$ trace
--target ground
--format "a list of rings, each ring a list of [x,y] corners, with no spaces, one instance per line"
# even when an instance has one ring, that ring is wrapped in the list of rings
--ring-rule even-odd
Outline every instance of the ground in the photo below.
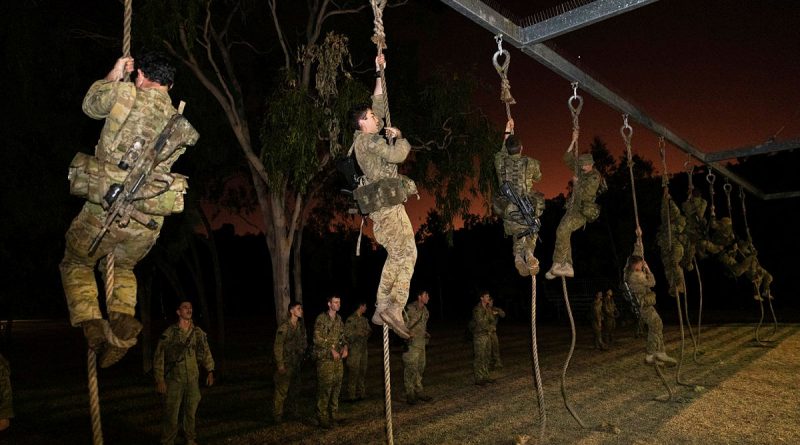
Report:
[[[800,324],[781,324],[768,347],[758,347],[753,341],[753,325],[729,324],[703,327],[700,339],[701,354],[695,364],[689,339],[679,380],[694,386],[676,386],[676,367],[663,371],[677,394],[672,403],[653,400],[668,393],[652,367],[644,364],[644,339],[634,337],[631,328],[620,327],[617,342],[609,352],[594,351],[589,327],[579,326],[577,346],[566,376],[567,395],[576,412],[590,428],[581,428],[565,409],[559,383],[570,340],[568,325],[539,326],[538,335],[547,418],[544,438],[550,444],[800,444]],[[502,322],[499,329],[504,368],[494,372],[496,383],[483,387],[473,385],[471,343],[465,340],[464,326],[432,321],[425,384],[434,401],[410,407],[403,401],[400,344],[392,346],[392,368],[394,444],[512,444],[519,435],[530,435],[529,444],[538,443],[539,419],[531,362],[529,326]],[[198,416],[199,444],[386,444],[379,330],[371,338],[367,401],[340,405],[346,424],[328,432],[313,426],[314,372],[310,363],[303,372],[306,383],[300,390],[301,417],[274,426],[269,416],[272,396],[271,330],[260,323],[231,323],[225,375],[214,388],[204,389]],[[21,322],[14,325],[14,340],[10,351],[16,415],[12,433],[0,439],[1,444],[90,444],[91,433],[86,386],[86,366],[80,331],[62,322]],[[117,366],[99,373],[105,444],[158,444],[160,403],[150,376],[141,373],[141,354],[137,348]],[[680,332],[677,326],[665,327],[668,352],[679,357]],[[617,434],[595,429],[600,424],[620,428]],[[771,327],[762,330],[762,338],[772,332]]]

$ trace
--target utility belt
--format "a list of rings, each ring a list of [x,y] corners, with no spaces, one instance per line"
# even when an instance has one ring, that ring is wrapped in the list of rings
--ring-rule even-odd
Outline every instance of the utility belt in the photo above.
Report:
[[[360,186],[353,191],[353,195],[357,202],[361,213],[367,214],[405,202],[409,195],[418,194],[417,187],[413,180],[403,175],[398,175],[398,177],[390,178],[383,178],[368,184]]]
[[[83,198],[95,204],[104,205],[104,198],[112,184],[123,184],[129,172],[111,163],[102,161],[93,156],[80,152],[75,155],[70,164],[68,178],[70,185],[70,194]],[[188,187],[187,177],[176,173],[162,174],[153,173],[149,182],[142,188],[140,194],[142,198],[134,201],[134,208],[146,214],[164,216],[182,212],[184,208],[184,195]]]

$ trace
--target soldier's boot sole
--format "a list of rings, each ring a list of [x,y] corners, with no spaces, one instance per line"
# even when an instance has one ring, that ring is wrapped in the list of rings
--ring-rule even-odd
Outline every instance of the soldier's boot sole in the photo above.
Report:
[[[663,352],[659,352],[654,354],[654,359],[658,361],[663,363],[668,366],[675,366],[677,363],[677,361]]]
[[[371,319],[372,323],[379,326],[383,326],[384,322],[381,316],[381,314],[388,308],[385,306],[376,306],[376,309]]]
[[[556,278],[556,276],[557,275],[553,274],[553,269],[551,268],[550,270],[545,273],[545,278],[549,280],[552,280]]]
[[[116,312],[110,312],[109,317],[111,330],[118,339],[123,340],[129,340],[136,337],[142,328],[142,324],[132,316],[128,314],[124,314]],[[107,368],[117,363],[126,355],[128,348],[111,345],[109,344],[104,351],[100,359],[100,364],[101,368]]]
[[[399,336],[404,339],[407,339],[411,337],[411,333],[407,329],[400,313],[399,308],[391,307],[383,311],[380,315],[381,319]]]
[[[99,319],[93,319],[82,322],[81,326],[89,348],[98,351],[102,350],[103,346],[106,342],[103,324],[105,320]]]

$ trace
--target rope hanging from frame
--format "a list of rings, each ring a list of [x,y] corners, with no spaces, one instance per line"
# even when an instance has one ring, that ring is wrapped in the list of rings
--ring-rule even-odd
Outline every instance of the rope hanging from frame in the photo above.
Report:
[[[492,58],[493,64],[501,80],[501,84],[500,88],[501,92],[500,99],[505,105],[506,115],[508,120],[512,120],[510,106],[517,103],[511,94],[511,87],[507,75],[510,63],[511,57],[509,52],[503,48],[502,42],[503,40],[502,34],[495,35],[495,40],[497,44],[497,49]],[[501,55],[505,58],[502,63],[498,60]]]

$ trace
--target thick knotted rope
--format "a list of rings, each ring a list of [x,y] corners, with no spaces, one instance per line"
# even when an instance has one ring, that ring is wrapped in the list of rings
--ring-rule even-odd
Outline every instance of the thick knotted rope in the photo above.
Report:
[[[632,145],[631,141],[633,132],[632,128],[628,122],[628,115],[623,113],[623,125],[620,130],[623,139],[626,147],[626,151],[627,161],[631,185],[632,200],[633,204],[636,228],[640,227],[637,198],[636,194],[635,181],[633,170]],[[637,234],[637,235],[641,243],[641,236]]]
[[[388,0],[370,0],[374,16],[374,34],[371,39],[376,46],[378,56],[383,55],[383,50],[387,48],[385,32],[383,22],[383,12]],[[379,72],[384,99],[385,108],[384,111],[386,126],[391,128],[391,118],[389,109],[388,92],[385,75],[384,66],[380,65],[378,68]],[[393,143],[393,139],[389,138],[389,144]]]
[[[384,323],[383,328],[383,354],[384,376],[385,404],[386,430],[388,444],[393,445],[392,409],[391,386],[390,348],[389,337],[389,328],[388,324]]]
[[[511,93],[511,86],[507,76],[511,57],[509,52],[502,47],[502,35],[498,34],[495,38],[497,45],[497,52],[494,53],[492,60],[495,68],[501,80],[501,84],[500,88],[501,92],[500,99],[504,104],[508,121],[512,119],[510,108],[510,105],[517,104]],[[498,60],[501,55],[505,58],[502,63]]]
[[[531,328],[532,350],[532,356],[534,368],[534,376],[537,394],[537,399],[540,417],[539,422],[540,427],[539,436],[539,443],[544,443],[544,438],[546,426],[546,413],[544,397],[541,374],[539,362],[536,326],[536,275],[531,272],[531,284],[532,288],[531,295]]]

